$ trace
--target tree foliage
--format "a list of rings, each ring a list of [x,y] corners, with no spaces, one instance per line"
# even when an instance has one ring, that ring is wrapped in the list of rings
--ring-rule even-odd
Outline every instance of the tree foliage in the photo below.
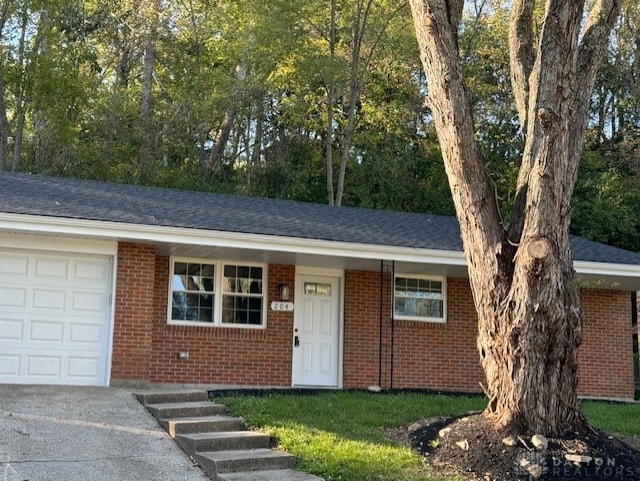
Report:
[[[0,6],[0,145],[0,169],[325,202],[447,214],[454,212],[431,114],[425,107],[426,79],[422,73],[408,5],[387,0],[282,1],[214,0],[4,0]],[[574,230],[578,233],[640,251],[637,232],[639,171],[635,141],[640,124],[637,2],[628,1],[614,33],[591,105],[587,143],[592,155],[581,170],[574,210]],[[507,37],[509,8],[496,0],[467,1],[459,33],[460,52],[476,121],[474,131],[498,196],[508,204],[515,196],[514,182],[523,145],[509,78]],[[502,209],[505,220],[512,214]]]

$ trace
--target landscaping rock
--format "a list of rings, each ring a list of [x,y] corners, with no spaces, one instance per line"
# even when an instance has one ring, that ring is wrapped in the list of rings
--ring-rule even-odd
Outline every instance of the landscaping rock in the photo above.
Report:
[[[456,442],[455,444],[463,450],[466,451],[470,450],[469,449],[469,444],[467,440],[465,438],[464,440]]]
[[[536,464],[530,464],[530,465],[526,467],[526,468],[528,472],[531,476],[532,477],[536,479],[540,477],[543,473],[543,469],[540,465]]]
[[[593,459],[592,457],[588,456],[581,455],[575,454],[566,454],[564,458],[578,466],[582,464],[589,464]]]
[[[546,437],[542,435],[537,434],[537,435],[532,436],[531,441],[535,448],[539,450],[539,451],[543,451],[547,449],[548,445],[548,441]]]

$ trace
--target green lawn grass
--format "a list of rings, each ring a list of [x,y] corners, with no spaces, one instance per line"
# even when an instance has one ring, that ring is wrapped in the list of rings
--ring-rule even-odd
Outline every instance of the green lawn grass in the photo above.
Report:
[[[605,432],[618,436],[640,438],[640,403],[630,404],[586,401],[581,404],[583,412],[592,426]]]
[[[298,460],[297,468],[320,476],[329,481],[426,481],[433,479],[425,475],[421,458],[406,447],[393,442],[384,434],[389,430],[427,417],[458,414],[483,409],[484,401],[479,397],[457,397],[416,394],[374,394],[362,392],[337,392],[314,395],[275,395],[264,397],[239,396],[218,400],[228,406],[233,414],[243,416],[249,425],[257,427],[278,439],[281,448],[297,456]]]
[[[297,468],[320,476],[330,481],[432,481],[422,463],[422,459],[408,448],[392,441],[388,435],[389,430],[433,416],[457,415],[484,409],[485,401],[482,397],[449,396],[417,393],[375,394],[364,392],[333,392],[313,395],[283,394],[260,397],[247,396],[227,397],[217,400],[227,405],[233,414],[243,416],[250,426],[257,427],[278,439],[281,448],[297,456],[298,462]],[[591,424],[601,430],[623,436],[640,436],[640,405],[584,402],[582,407]]]

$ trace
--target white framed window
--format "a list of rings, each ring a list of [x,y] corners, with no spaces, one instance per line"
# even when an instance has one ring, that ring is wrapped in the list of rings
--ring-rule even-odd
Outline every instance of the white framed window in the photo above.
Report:
[[[229,264],[224,264],[222,282],[222,307],[221,324],[226,325],[232,324],[250,326],[261,326],[263,314],[263,279],[265,270],[262,266]]]
[[[446,323],[446,278],[440,277],[418,276],[397,274],[394,280],[394,318],[401,320],[410,320]]]
[[[181,258],[171,258],[171,267],[169,293],[168,319],[170,324],[221,326],[230,327],[265,328],[266,298],[266,266],[262,264],[241,263]]]

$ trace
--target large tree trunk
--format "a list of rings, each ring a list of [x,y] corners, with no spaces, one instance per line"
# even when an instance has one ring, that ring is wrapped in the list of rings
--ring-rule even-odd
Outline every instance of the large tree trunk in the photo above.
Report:
[[[557,434],[581,426],[585,421],[577,406],[577,358],[581,337],[581,314],[579,290],[574,278],[569,233],[572,194],[584,137],[589,97],[594,85],[598,62],[620,7],[620,0],[597,0],[581,36],[584,2],[549,0],[540,38],[534,47],[531,1],[514,0],[510,35],[513,90],[526,142],[518,182],[513,218],[509,226],[503,226],[498,209],[498,204],[477,146],[471,108],[465,89],[458,52],[457,32],[463,9],[463,0],[410,0],[429,91],[428,104],[432,112],[460,225],[471,286],[478,315],[478,349],[487,380],[486,391],[489,401],[485,414],[492,419],[496,427],[515,426],[522,430],[547,434]]]

